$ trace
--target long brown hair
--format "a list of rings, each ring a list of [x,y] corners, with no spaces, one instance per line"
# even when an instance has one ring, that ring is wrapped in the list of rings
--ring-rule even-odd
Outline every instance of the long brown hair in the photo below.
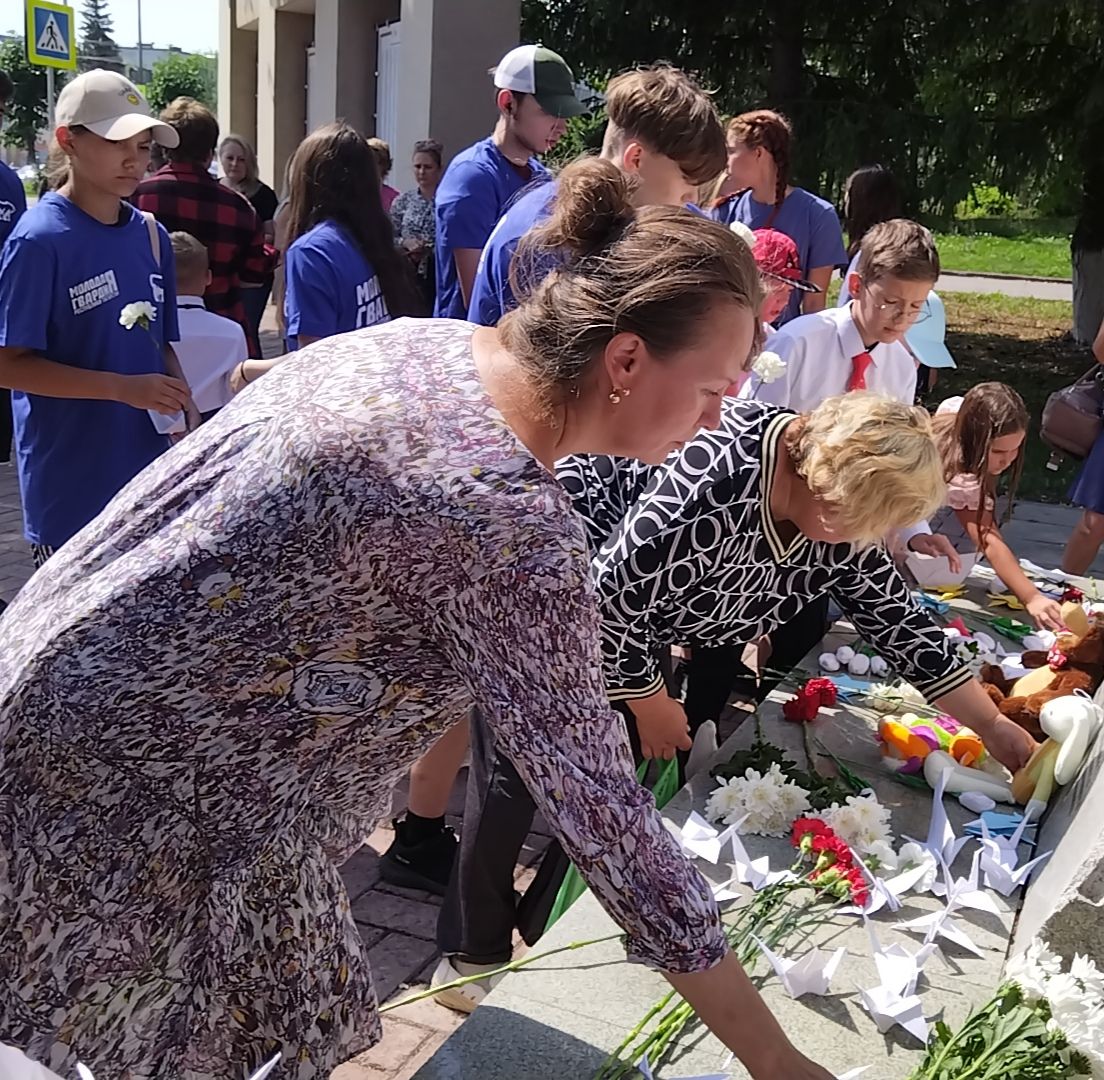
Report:
[[[763,297],[760,276],[749,247],[729,229],[683,208],[653,206],[633,209],[634,182],[608,160],[585,157],[562,169],[550,218],[522,238],[511,268],[511,282],[521,303],[497,324],[502,342],[530,374],[549,407],[584,374],[593,359],[618,332],[637,333],[659,358],[677,351],[698,339],[703,319],[716,303],[730,301],[757,313]],[[550,256],[558,266],[548,273]],[[751,355],[758,352],[758,332]]]
[[[980,494],[976,522],[980,535],[984,534],[983,521],[987,505],[992,499],[996,521],[997,478],[988,471],[988,459],[994,439],[1027,431],[1029,426],[1029,416],[1021,396],[1012,388],[998,381],[978,384],[967,392],[956,414],[937,414],[933,420],[933,430],[944,468],[944,478],[949,481],[955,476],[966,475],[978,479]],[[1014,497],[1022,474],[1026,443],[1025,439],[1010,469],[1006,471],[1008,505],[1003,521],[1010,516]]]
[[[395,246],[391,219],[382,206],[377,158],[363,136],[349,125],[339,121],[315,129],[298,147],[289,164],[288,246],[315,226],[327,220],[336,222],[344,228],[377,275],[389,315],[393,317],[425,314],[425,309],[408,264]]]
[[[792,127],[788,119],[775,111],[762,109],[743,113],[730,120],[727,127],[728,135],[752,149],[764,148],[770,155],[776,167],[776,184],[773,210],[764,227],[770,228],[786,197],[786,190],[790,183],[791,161]]]

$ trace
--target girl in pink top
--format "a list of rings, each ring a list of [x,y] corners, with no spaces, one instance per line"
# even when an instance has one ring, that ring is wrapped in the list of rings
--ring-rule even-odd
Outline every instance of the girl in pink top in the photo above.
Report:
[[[1020,394],[1005,384],[990,381],[975,386],[963,397],[949,399],[941,404],[933,421],[936,440],[943,458],[948,485],[947,506],[931,523],[935,532],[957,524],[1039,626],[1057,631],[1063,626],[1059,604],[1039,591],[1022,571],[1017,558],[1001,536],[995,515],[998,478],[1007,473],[1006,493],[1011,504],[1022,471],[1028,415]]]

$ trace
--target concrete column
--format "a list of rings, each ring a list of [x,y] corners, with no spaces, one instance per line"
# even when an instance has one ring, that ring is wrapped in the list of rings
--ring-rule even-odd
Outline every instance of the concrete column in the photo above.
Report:
[[[496,119],[493,84],[488,73],[507,51],[519,43],[520,23],[520,0],[467,0],[461,5],[452,0],[401,0],[401,40],[402,62],[398,147],[392,147],[396,165],[392,183],[402,191],[414,185],[409,163],[413,143],[431,136],[443,142],[445,162],[458,151],[491,133]]]
[[[316,64],[312,95],[317,95],[319,114],[328,120],[343,119],[367,135],[374,134],[376,26],[399,18],[399,0],[315,0],[315,32]]]
[[[220,0],[219,9],[218,116],[221,134],[235,132],[255,143],[257,135],[258,34],[254,31],[243,29],[239,26],[240,0]]]
[[[282,192],[286,163],[305,135],[307,50],[314,37],[314,15],[281,10],[265,5],[258,10],[257,116],[257,150],[261,179]]]

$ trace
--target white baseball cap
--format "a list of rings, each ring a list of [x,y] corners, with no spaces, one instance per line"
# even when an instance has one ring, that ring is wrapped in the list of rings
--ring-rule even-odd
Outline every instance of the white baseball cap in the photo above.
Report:
[[[590,110],[577,99],[572,70],[560,55],[542,45],[522,45],[512,50],[504,56],[493,72],[495,88],[532,95],[544,111],[552,116],[563,119],[584,114]]]
[[[55,109],[56,125],[68,127],[81,126],[106,139],[118,142],[148,131],[157,143],[170,149],[179,146],[179,136],[175,129],[153,116],[148,104],[136,87],[121,74],[103,69],[94,69],[80,75],[66,84],[59,95]]]

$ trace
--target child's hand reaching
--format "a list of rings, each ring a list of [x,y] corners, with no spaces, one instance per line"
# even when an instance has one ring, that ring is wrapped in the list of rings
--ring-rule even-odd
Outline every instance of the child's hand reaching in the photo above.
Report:
[[[953,545],[945,536],[938,534],[918,534],[909,539],[908,546],[910,550],[930,556],[943,556],[947,558],[951,572],[955,574],[961,573],[962,565],[960,557]]]
[[[1034,596],[1025,603],[1025,609],[1039,628],[1051,630],[1057,632],[1065,629],[1060,606],[1055,600],[1037,592]]]

